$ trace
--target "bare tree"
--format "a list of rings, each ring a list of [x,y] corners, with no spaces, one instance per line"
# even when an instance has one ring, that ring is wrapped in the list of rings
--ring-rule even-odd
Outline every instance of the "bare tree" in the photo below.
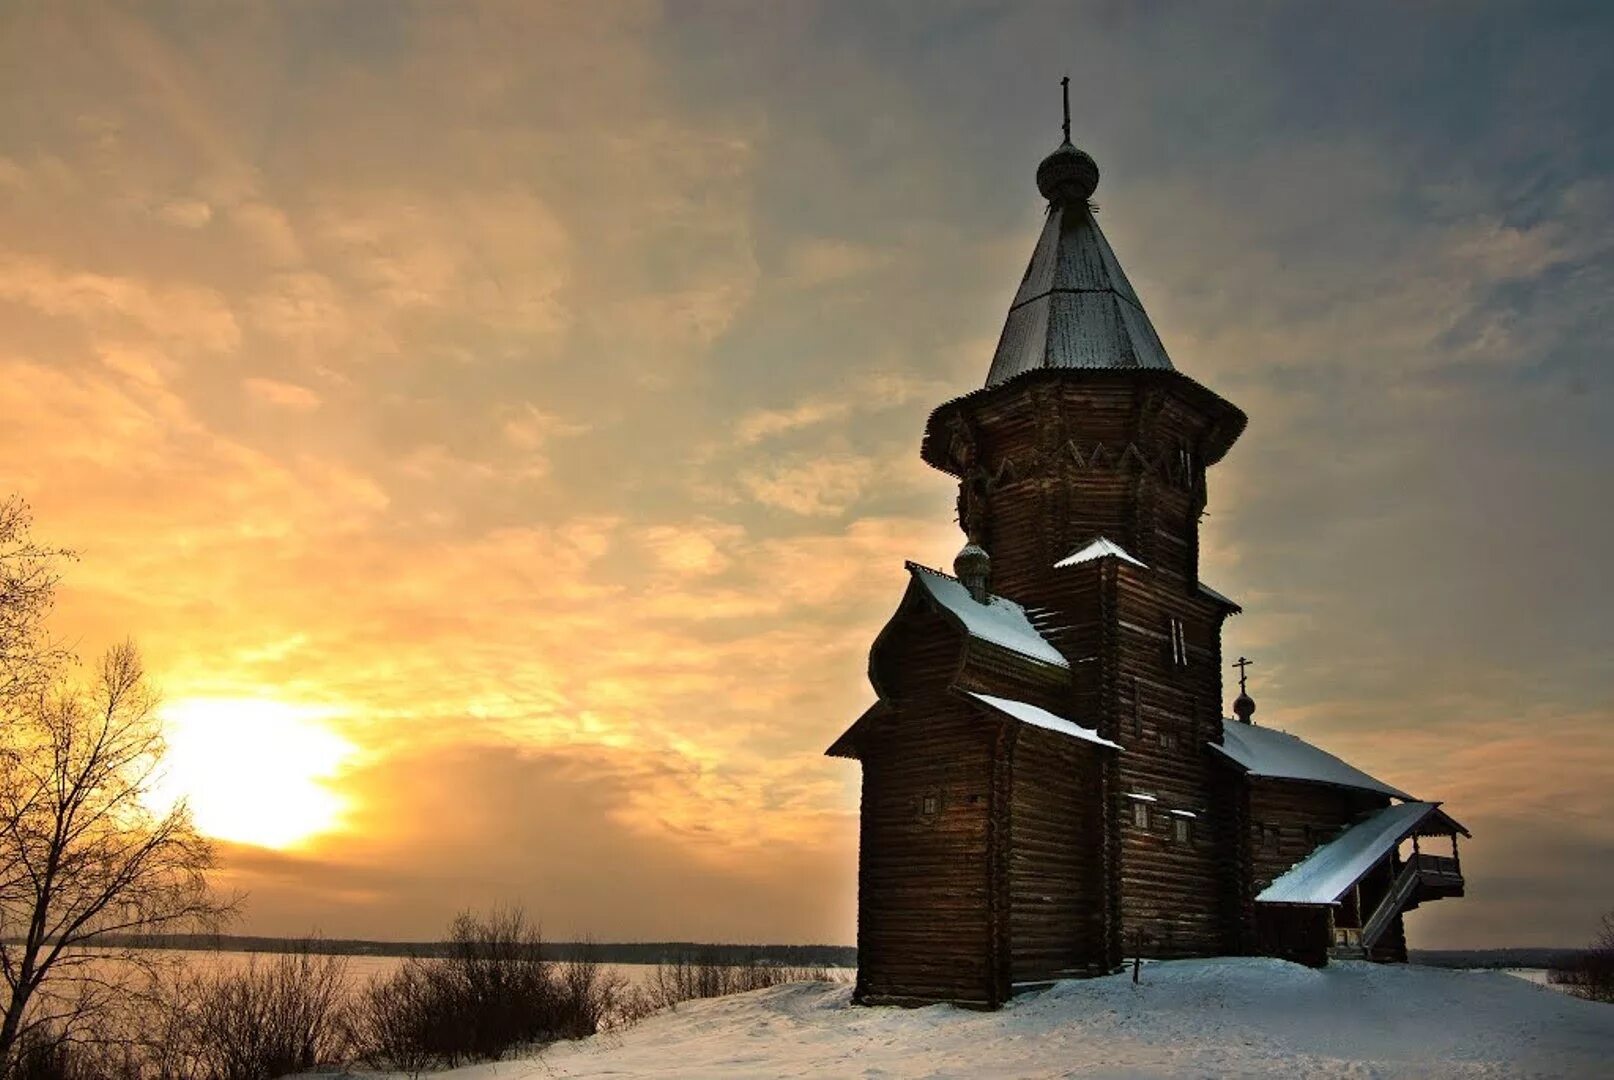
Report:
[[[1549,981],[1563,986],[1571,993],[1589,1000],[1614,1003],[1614,910],[1603,915],[1597,932],[1589,947],[1564,958],[1550,968],[1548,974]]]
[[[0,701],[13,699],[39,688],[66,658],[64,651],[48,642],[45,632],[45,618],[52,606],[61,560],[73,557],[71,552],[49,548],[35,542],[30,535],[31,515],[27,504],[14,497],[0,500]]]
[[[51,554],[28,541],[26,513],[8,501],[0,515],[0,653],[7,681],[0,685],[0,973],[6,994],[0,1025],[0,1076],[10,1072],[20,1040],[35,1032],[73,1039],[117,999],[134,958],[126,951],[106,950],[121,938],[189,925],[214,923],[233,906],[213,896],[204,875],[215,865],[213,848],[196,830],[183,800],[165,811],[154,808],[154,782],[165,749],[155,701],[132,643],[110,649],[87,682],[76,678],[63,653],[49,642],[42,625],[57,578]]]

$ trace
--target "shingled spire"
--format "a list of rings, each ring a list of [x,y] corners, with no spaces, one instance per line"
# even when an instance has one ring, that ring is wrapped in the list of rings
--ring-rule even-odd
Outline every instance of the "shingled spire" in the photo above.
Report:
[[[1098,168],[1090,156],[1069,142],[1068,78],[1065,83],[1065,141],[1038,166],[1038,188],[1049,203],[1046,222],[1023,280],[1011,306],[985,385],[994,386],[1025,372],[1043,368],[1130,369],[1142,368],[1172,370],[1172,365],[1142,305],[1093,216],[1089,200],[1098,183]]]

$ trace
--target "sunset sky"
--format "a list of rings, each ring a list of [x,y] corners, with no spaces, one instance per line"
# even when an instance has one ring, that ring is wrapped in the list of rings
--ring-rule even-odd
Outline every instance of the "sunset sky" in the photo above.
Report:
[[[1070,73],[1076,142],[1098,159],[1100,219],[1178,368],[1246,409],[1250,429],[1211,476],[1203,578],[1243,602],[1223,649],[1249,655],[1258,720],[1308,737],[1415,795],[1440,799],[1474,834],[1463,855],[1470,896],[1411,916],[1414,947],[1579,943],[1614,899],[1614,380],[1609,357],[1614,261],[1614,12],[1603,5],[931,4],[307,4],[0,5],[0,491],[30,500],[37,538],[74,548],[54,624],[85,656],[132,635],[163,692],[174,752],[171,780],[222,844],[223,882],[250,892],[241,932],[423,939],[462,907],[521,900],[553,937],[850,942],[854,935],[857,766],[820,755],[867,703],[866,650],[905,587],[904,558],[945,566],[958,546],[952,483],[916,455],[927,411],[980,385],[1042,217],[1032,171],[1059,139],[1058,77]]]

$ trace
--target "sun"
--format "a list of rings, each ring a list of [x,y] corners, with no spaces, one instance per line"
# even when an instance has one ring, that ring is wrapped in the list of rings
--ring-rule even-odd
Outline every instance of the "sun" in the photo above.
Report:
[[[347,801],[330,785],[357,749],[329,727],[332,710],[261,699],[185,698],[166,705],[162,713],[168,747],[156,796],[167,805],[182,797],[188,799],[199,831],[217,839],[278,849],[296,847],[339,826]]]

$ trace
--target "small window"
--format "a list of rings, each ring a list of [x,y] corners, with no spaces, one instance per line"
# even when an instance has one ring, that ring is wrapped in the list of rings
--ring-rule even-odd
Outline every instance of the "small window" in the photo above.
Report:
[[[1193,456],[1192,450],[1186,442],[1180,442],[1178,450],[1178,479],[1181,486],[1192,489],[1194,483]]]
[[[1276,824],[1266,823],[1261,826],[1261,839],[1262,847],[1266,849],[1275,849],[1279,846],[1280,834],[1279,828]]]
[[[1148,803],[1135,799],[1132,803],[1133,809],[1133,822],[1136,827],[1143,829],[1149,829],[1149,810]]]
[[[926,816],[933,815],[937,812],[939,799],[934,795],[925,795],[921,801],[921,813]]]
[[[1186,843],[1192,841],[1192,819],[1176,815],[1173,819],[1174,825],[1174,840]]]
[[[1164,750],[1176,750],[1178,742],[1176,732],[1162,728],[1158,734],[1160,748]]]
[[[1172,663],[1177,667],[1185,667],[1188,661],[1185,638],[1182,621],[1174,617],[1169,620],[1169,633]]]

